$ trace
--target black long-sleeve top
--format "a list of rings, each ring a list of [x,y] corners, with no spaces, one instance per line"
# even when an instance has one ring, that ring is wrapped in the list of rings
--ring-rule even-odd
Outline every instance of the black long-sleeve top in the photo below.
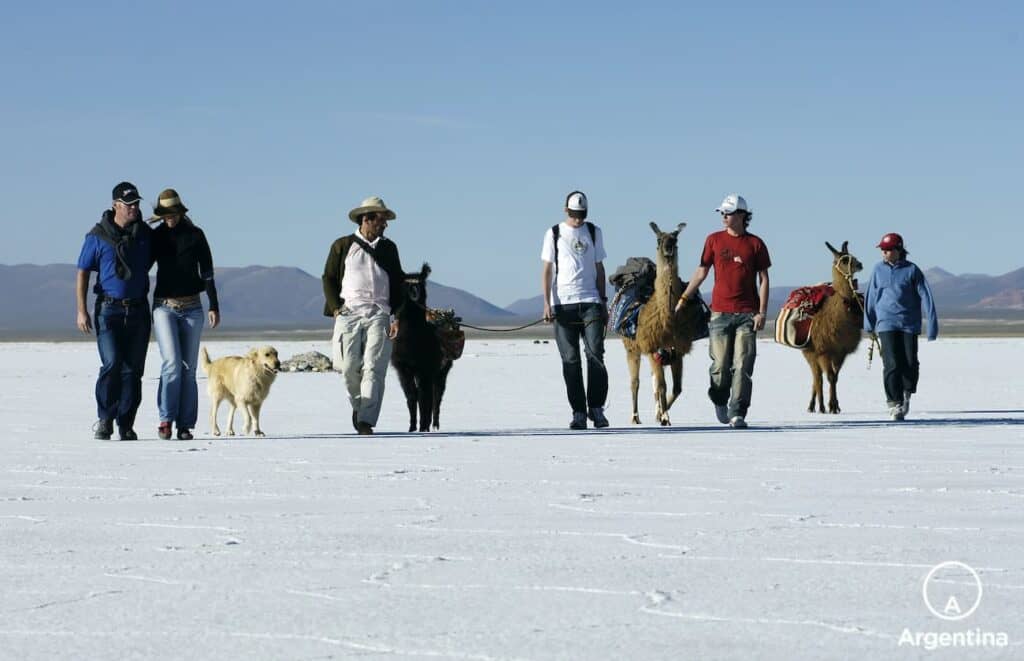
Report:
[[[157,272],[154,298],[173,298],[190,296],[206,291],[209,299],[209,310],[219,312],[219,308],[214,283],[214,270],[211,252],[203,231],[186,219],[182,219],[173,229],[164,224],[158,226],[152,233],[152,257],[157,266]]]

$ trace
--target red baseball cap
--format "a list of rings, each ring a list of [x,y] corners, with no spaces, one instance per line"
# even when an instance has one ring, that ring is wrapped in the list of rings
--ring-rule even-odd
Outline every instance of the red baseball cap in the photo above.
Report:
[[[884,250],[898,249],[903,250],[904,248],[903,239],[901,235],[897,233],[886,233],[881,239],[877,247]]]

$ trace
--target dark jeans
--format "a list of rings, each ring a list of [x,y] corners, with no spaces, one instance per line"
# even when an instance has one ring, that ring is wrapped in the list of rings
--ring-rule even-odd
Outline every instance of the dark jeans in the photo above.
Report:
[[[579,303],[554,306],[555,326],[555,338],[562,360],[563,374],[569,402],[574,412],[585,412],[590,408],[603,407],[606,401],[608,388],[608,375],[603,361],[605,313],[603,305],[599,303]],[[584,390],[579,341],[582,337],[587,363],[587,384]]]
[[[102,363],[96,383],[95,391],[98,419],[115,420],[121,430],[133,429],[136,413],[142,398],[141,383],[150,336],[151,320],[149,306],[144,301],[138,305],[126,306],[115,303],[97,304],[95,314],[98,349]]]
[[[751,401],[752,389],[752,377],[756,356],[756,334],[752,313],[729,313],[713,312],[709,324],[709,351],[712,363],[709,369],[710,378],[709,397],[716,406],[727,406],[728,417],[746,416]]]
[[[918,334],[897,331],[878,332],[881,356],[883,361],[883,383],[887,401],[890,406],[901,404],[904,392],[912,394],[916,392],[919,375],[918,348]]]

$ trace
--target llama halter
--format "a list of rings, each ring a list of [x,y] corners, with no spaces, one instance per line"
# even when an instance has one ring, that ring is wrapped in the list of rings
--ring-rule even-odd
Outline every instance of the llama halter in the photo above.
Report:
[[[861,311],[862,316],[866,314],[865,308],[860,296],[854,287],[852,265],[853,256],[848,253],[838,256],[833,265],[836,271],[845,279],[853,293],[853,297]],[[869,334],[871,342],[868,350],[867,369],[870,369],[873,358],[875,348],[878,343],[877,335],[873,332]],[[845,264],[845,271],[843,267]]]

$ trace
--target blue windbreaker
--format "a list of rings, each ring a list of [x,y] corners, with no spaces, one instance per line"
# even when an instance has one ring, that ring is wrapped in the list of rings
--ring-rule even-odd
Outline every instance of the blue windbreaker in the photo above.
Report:
[[[875,266],[866,291],[864,329],[870,332],[898,331],[919,334],[922,328],[922,303],[927,315],[928,340],[936,339],[938,332],[938,318],[932,294],[922,271],[912,262],[902,260],[891,265],[883,261]]]

